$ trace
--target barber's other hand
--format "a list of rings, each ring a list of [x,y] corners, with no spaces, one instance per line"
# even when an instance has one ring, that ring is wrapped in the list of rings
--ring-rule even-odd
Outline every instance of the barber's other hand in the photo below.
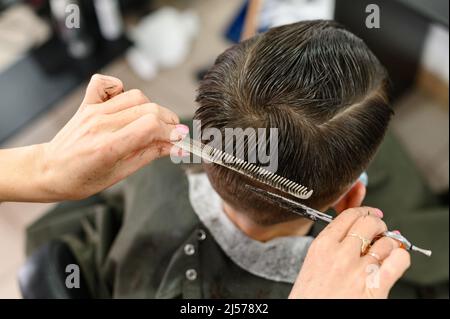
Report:
[[[375,242],[365,255],[361,256],[361,250],[362,240],[357,236],[371,240],[386,230],[386,224],[381,220],[382,214],[380,210],[368,207],[350,208],[343,212],[325,228],[313,242],[311,246],[289,298],[387,298],[390,290],[395,283],[410,265],[410,257],[407,251],[399,247],[399,243],[391,238],[383,237]]]
[[[120,80],[112,77],[100,75],[94,75],[89,83],[84,100],[75,115],[57,135],[48,143],[41,145],[39,161],[40,175],[39,183],[44,193],[43,197],[44,201],[55,201],[85,198],[106,188],[126,177],[158,157],[168,155],[172,147],[171,140],[178,140],[187,134],[188,128],[183,125],[178,125],[179,119],[175,113],[161,106],[150,102],[146,96],[138,90],[123,91],[123,85]]]

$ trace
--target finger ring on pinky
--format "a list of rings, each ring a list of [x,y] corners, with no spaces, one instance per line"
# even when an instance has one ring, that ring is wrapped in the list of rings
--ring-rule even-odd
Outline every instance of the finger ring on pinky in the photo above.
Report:
[[[360,250],[361,255],[363,255],[368,251],[366,250],[370,247],[371,241],[355,233],[351,233],[346,236],[353,237],[355,237],[360,239],[361,241],[361,252]]]
[[[381,265],[381,257],[377,254],[373,252],[369,252],[366,254],[372,257],[377,260],[378,264]]]

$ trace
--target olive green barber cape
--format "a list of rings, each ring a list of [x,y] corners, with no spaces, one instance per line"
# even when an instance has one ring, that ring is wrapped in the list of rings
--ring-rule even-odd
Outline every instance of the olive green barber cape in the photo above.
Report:
[[[27,253],[31,253],[41,245],[51,240],[62,240],[67,243],[75,256],[92,297],[99,298],[287,298],[292,284],[269,280],[254,275],[236,265],[222,250],[194,212],[189,201],[188,182],[185,173],[181,167],[170,162],[170,159],[161,159],[154,162],[126,180],[121,192],[113,195],[101,194],[102,201],[89,200],[76,203],[63,203],[31,225],[27,231]],[[448,229],[448,207],[438,203],[394,138],[388,135],[368,171],[369,183],[365,205],[379,207],[385,214],[384,218],[390,229],[398,229],[409,239],[420,247],[432,249],[434,254],[430,258],[412,252],[412,266],[391,292],[390,298],[448,297],[449,246]],[[311,234],[316,234],[323,226],[316,224]]]

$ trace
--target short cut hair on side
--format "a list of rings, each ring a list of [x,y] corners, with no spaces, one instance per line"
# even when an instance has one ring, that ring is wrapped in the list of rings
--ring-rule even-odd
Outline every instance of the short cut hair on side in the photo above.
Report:
[[[387,91],[388,77],[384,68],[362,40],[334,21],[314,20],[279,26],[233,46],[220,55],[201,81],[196,101],[199,105],[194,118],[201,121],[201,130],[216,128],[223,132],[225,128],[278,128],[278,174],[314,190],[313,196],[301,202],[316,209],[322,209],[337,200],[357,179],[366,168],[376,152],[384,136],[393,112],[389,104]],[[297,216],[263,200],[243,186],[247,183],[253,183],[248,178],[215,164],[202,164],[213,187],[224,200],[235,209],[250,215],[255,222],[264,225],[270,225],[297,218]]]

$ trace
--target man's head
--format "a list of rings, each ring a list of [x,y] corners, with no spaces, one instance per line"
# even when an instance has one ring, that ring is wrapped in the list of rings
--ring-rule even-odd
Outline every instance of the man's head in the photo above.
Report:
[[[342,195],[354,192],[362,196],[361,184],[355,184],[358,177],[367,166],[383,138],[392,114],[386,97],[387,76],[385,70],[363,41],[333,21],[307,21],[275,28],[230,48],[220,55],[201,83],[197,99],[199,106],[194,118],[201,121],[201,129],[215,127],[223,132],[225,128],[278,128],[278,174],[314,190],[312,197],[302,202],[316,209],[326,209],[334,204],[348,202]],[[205,164],[205,169],[214,188],[227,203],[238,211],[247,214],[256,222],[264,225],[273,224],[296,218],[294,214],[286,212],[276,206],[263,201],[243,186],[249,181],[245,177],[217,165]]]

